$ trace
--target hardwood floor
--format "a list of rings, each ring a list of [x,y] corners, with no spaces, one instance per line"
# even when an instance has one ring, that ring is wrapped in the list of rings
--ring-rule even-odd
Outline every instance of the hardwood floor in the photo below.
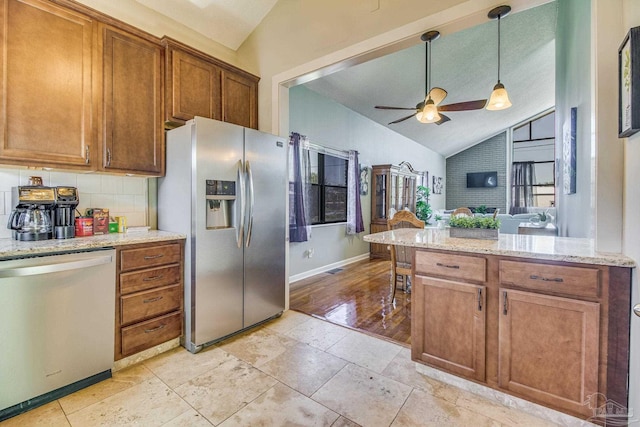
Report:
[[[397,289],[395,306],[390,303],[390,261],[378,260],[365,260],[342,267],[338,271],[322,273],[292,284],[290,292],[290,308],[335,323],[381,336],[404,345],[410,345],[411,299],[411,294],[406,294],[402,289]]]

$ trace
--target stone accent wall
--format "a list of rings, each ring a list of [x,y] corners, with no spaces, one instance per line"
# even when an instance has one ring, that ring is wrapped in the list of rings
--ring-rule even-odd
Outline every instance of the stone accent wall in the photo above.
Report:
[[[506,183],[507,179],[506,162],[507,145],[506,140],[506,132],[503,132],[451,157],[446,159],[446,209],[455,209],[462,206],[473,207],[485,205],[489,208],[500,208],[500,213],[508,213],[507,204],[507,190]],[[497,170],[498,186],[491,188],[466,188],[466,174],[476,172],[489,172]]]

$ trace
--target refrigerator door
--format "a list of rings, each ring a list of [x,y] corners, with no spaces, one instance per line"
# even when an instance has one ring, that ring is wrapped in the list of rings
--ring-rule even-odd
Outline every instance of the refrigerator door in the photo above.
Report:
[[[243,326],[243,263],[242,230],[243,172],[244,167],[243,154],[243,128],[236,125],[195,117],[193,161],[195,165],[193,172],[194,198],[192,202],[192,254],[191,258],[192,288],[192,300],[184,304],[191,304],[194,325],[191,339],[194,345],[200,346],[240,330]],[[206,220],[208,203],[206,196],[206,180],[235,181],[236,197],[230,204],[232,228],[207,228]]]
[[[247,179],[247,206],[245,219],[246,237],[245,243],[244,324],[245,328],[260,322],[283,311],[285,302],[285,235],[287,180],[287,144],[284,139],[251,129],[245,129],[245,167]]]

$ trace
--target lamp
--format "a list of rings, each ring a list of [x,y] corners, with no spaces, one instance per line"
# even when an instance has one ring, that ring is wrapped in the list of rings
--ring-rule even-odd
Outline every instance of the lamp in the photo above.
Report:
[[[436,40],[441,34],[437,31],[430,31],[421,35],[421,39],[426,42],[425,61],[425,98],[424,105],[416,114],[416,119],[422,123],[434,123],[438,122],[442,119],[438,112],[436,105],[431,97],[430,90],[430,45],[431,41]]]
[[[500,22],[501,18],[507,15],[511,11],[511,7],[507,5],[502,5],[493,9],[488,13],[488,17],[493,20],[498,19],[498,81],[494,88],[486,108],[488,110],[502,110],[513,106],[509,99],[508,94],[504,86],[500,81]]]

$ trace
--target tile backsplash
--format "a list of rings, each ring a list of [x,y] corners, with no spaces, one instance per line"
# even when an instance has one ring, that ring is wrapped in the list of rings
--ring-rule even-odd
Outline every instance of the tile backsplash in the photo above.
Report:
[[[79,194],[79,202],[78,209],[83,215],[86,208],[108,208],[111,216],[126,216],[128,226],[136,226],[147,225],[148,211],[148,185],[147,178],[79,173],[21,169],[0,168],[0,238],[11,238],[11,233],[6,227],[9,215],[13,207],[11,201],[11,188],[20,185],[28,185],[29,176],[41,176],[44,186],[73,186],[78,188]]]

